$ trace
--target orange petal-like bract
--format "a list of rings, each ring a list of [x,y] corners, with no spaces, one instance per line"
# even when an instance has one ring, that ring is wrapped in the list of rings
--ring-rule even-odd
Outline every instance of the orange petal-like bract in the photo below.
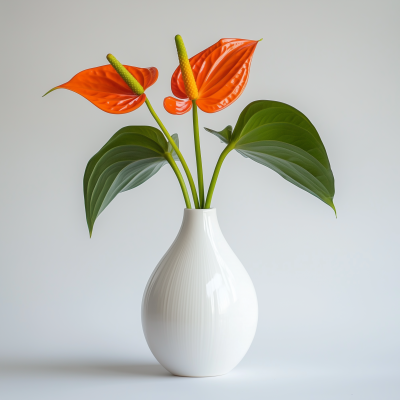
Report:
[[[179,100],[172,97],[168,97],[164,99],[164,107],[169,113],[177,115],[185,114],[187,112],[192,108],[192,101],[188,100]]]
[[[75,92],[84,97],[100,109],[106,112],[116,114],[121,114],[130,112],[138,108],[146,101],[146,94],[139,95],[135,94],[111,65],[107,65],[85,70],[74,76],[70,81],[53,89],[64,88]],[[158,71],[155,67],[145,68],[141,68],[125,65],[123,66],[132,74],[145,90],[156,82],[158,77]]]
[[[191,65],[198,90],[199,96],[196,102],[199,108],[203,111],[209,113],[213,113],[222,110],[234,102],[242,93],[248,81],[251,62],[253,54],[259,41],[240,39],[221,39],[217,43],[189,59]],[[173,93],[178,99],[169,97],[164,100],[164,107],[169,113],[179,115],[188,112],[192,107],[191,101],[186,94],[181,72],[180,66],[178,66],[173,75],[171,81],[171,88]]]

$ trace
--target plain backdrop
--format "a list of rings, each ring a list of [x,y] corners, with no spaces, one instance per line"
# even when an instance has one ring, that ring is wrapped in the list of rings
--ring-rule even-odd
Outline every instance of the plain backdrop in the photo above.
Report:
[[[399,219],[400,4],[398,0],[295,1],[233,0],[171,1],[37,0],[2,0],[0,15],[1,44],[0,201],[0,398],[4,399],[189,399],[217,398],[286,399],[400,399],[400,292]],[[106,114],[72,91],[58,90],[43,98],[44,92],[67,81],[81,70],[106,64],[106,55],[111,52],[123,63],[141,67],[156,66],[160,72],[158,82],[146,92],[170,132],[180,134],[181,149],[194,173],[195,164],[190,112],[182,116],[169,115],[162,107],[164,97],[171,95],[170,78],[178,63],[173,38],[182,34],[190,57],[224,37],[263,39],[255,50],[248,86],[240,98],[226,110],[215,114],[200,113],[200,126],[218,130],[235,123],[242,109],[252,100],[267,99],[285,102],[304,112],[318,129],[328,153],[336,183],[337,218],[328,206],[261,165],[232,152],[224,162],[213,200],[224,235],[252,277],[259,298],[259,326],[252,346],[241,364],[228,376],[198,380],[172,377],[156,363],[145,342],[141,327],[140,312],[142,294],[150,274],[177,234],[183,213],[184,202],[174,174],[168,165],[142,186],[118,196],[97,220],[92,240],[87,233],[81,181],[87,162],[120,127],[133,124],[156,125],[145,106],[127,115]],[[200,129],[205,179],[207,185],[223,146],[217,138]]]

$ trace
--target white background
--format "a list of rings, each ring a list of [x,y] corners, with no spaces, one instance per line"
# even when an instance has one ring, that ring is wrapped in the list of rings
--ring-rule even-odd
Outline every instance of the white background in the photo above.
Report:
[[[4,399],[185,399],[224,398],[245,399],[400,399],[399,183],[400,33],[398,0],[296,1],[194,1],[2,0],[0,16],[1,43],[0,200],[0,398]],[[169,131],[180,135],[181,149],[194,173],[195,165],[190,115],[170,116],[162,107],[163,98],[170,95],[170,77],[177,65],[174,35],[182,34],[190,57],[224,37],[263,39],[255,50],[248,87],[236,103],[218,114],[200,113],[200,125],[218,130],[235,123],[241,110],[252,100],[268,99],[286,102],[304,112],[316,126],[326,147],[335,177],[337,218],[328,206],[260,165],[231,152],[223,165],[213,200],[224,235],[249,272],[257,291],[260,308],[258,332],[246,357],[232,373],[220,378],[194,379],[173,377],[157,364],[144,339],[140,318],[141,297],[151,272],[174,239],[180,225],[184,203],[176,178],[168,166],[140,187],[118,196],[96,222],[93,237],[89,239],[84,213],[82,179],[86,163],[119,128],[132,124],[155,125],[146,107],[125,115],[106,114],[75,93],[60,89],[43,98],[43,93],[84,69],[106,64],[105,54],[112,52],[122,63],[143,67],[156,66],[161,74],[157,83],[146,92]],[[201,129],[205,179],[207,185],[223,145],[215,137]]]

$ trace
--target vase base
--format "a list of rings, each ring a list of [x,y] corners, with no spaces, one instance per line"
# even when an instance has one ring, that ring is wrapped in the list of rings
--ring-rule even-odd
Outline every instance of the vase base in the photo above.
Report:
[[[172,375],[179,377],[190,378],[208,378],[221,376],[225,375],[230,372],[230,371],[222,373],[211,375],[190,375],[176,374],[172,373]]]

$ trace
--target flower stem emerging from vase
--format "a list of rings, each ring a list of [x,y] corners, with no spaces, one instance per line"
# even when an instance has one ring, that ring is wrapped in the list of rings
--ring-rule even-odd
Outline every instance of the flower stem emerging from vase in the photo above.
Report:
[[[169,153],[165,153],[165,157],[175,173],[177,177],[182,190],[186,206],[186,208],[191,209],[191,204],[189,196],[187,190],[186,186],[181,173],[175,161],[170,153],[168,152]]]
[[[204,208],[204,187],[203,176],[202,163],[199,132],[198,116],[198,112],[197,107],[196,100],[192,100],[193,106],[193,122],[194,138],[196,158],[198,181],[199,198],[200,208]]]
[[[209,209],[211,205],[211,202],[216,183],[218,178],[221,167],[224,160],[229,153],[230,151],[234,149],[234,144],[230,143],[223,151],[220,156],[216,165],[212,178],[207,195],[207,197],[206,202],[204,207],[205,209]]]

